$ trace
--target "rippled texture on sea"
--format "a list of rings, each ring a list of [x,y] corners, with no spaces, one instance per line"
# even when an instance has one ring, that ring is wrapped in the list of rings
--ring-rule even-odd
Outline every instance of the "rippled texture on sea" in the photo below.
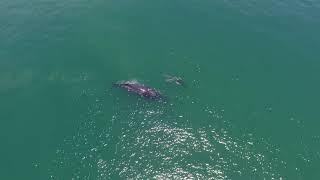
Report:
[[[318,109],[320,100],[320,60],[320,2],[313,0],[264,0],[260,1],[248,0],[197,1],[193,0],[106,0],[2,0],[0,4],[0,126],[1,148],[0,179],[53,179],[57,180],[70,179],[104,180],[127,179],[254,179],[313,180],[320,179],[320,126]],[[165,95],[166,101],[149,101],[111,85],[120,80],[134,80],[155,88]],[[185,80],[186,87],[166,82],[163,74],[180,76]]]

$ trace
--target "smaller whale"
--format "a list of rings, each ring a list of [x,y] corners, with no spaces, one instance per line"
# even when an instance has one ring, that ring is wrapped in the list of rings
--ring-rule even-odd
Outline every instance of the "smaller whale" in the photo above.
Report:
[[[165,81],[170,83],[174,83],[181,86],[186,87],[186,85],[184,81],[181,77],[173,76],[166,74],[162,75],[165,77]]]
[[[146,86],[145,85],[138,82],[134,80],[130,81],[120,81],[113,84],[117,87],[119,87],[125,89],[129,92],[132,92],[143,97],[147,99],[158,100],[163,98],[163,95],[157,90],[153,88]]]

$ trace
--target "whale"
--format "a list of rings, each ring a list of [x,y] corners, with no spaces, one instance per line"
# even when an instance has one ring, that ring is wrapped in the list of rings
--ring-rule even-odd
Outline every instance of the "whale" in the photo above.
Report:
[[[132,80],[130,81],[119,81],[115,83],[114,82],[114,86],[124,89],[125,89],[129,92],[136,94],[144,98],[154,100],[158,100],[163,99],[163,95],[159,91],[155,89],[140,83],[138,81]]]
[[[175,83],[177,85],[184,87],[186,87],[186,83],[185,82],[181,77],[168,75],[169,74],[163,74],[164,78],[165,76],[165,81],[169,83]]]

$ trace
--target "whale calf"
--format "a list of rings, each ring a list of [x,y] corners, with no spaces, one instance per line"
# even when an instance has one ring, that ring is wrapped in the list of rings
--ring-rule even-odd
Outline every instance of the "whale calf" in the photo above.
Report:
[[[158,100],[163,98],[163,95],[157,90],[153,88],[147,86],[136,81],[132,80],[133,81],[120,81],[113,84],[117,87],[119,87],[125,89],[129,92],[131,92],[141,96],[147,99]]]
[[[184,81],[181,77],[173,76],[166,74],[162,75],[165,77],[165,81],[170,83],[174,83],[181,86],[186,87],[186,85]]]

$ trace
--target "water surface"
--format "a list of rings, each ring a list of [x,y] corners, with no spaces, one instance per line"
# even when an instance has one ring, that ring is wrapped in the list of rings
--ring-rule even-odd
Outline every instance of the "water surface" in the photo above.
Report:
[[[320,153],[320,140],[318,115],[320,64],[318,60],[320,43],[319,31],[320,4],[316,1],[289,0],[256,2],[251,0],[226,1],[145,1],[117,1],[49,0],[45,1],[5,0],[0,3],[0,94],[1,100],[0,109],[2,148],[0,179],[238,179],[319,179]],[[111,87],[114,81],[135,79],[161,90],[169,99],[168,103],[151,102]],[[189,87],[185,88],[166,83],[162,76],[163,72],[183,77]]]

